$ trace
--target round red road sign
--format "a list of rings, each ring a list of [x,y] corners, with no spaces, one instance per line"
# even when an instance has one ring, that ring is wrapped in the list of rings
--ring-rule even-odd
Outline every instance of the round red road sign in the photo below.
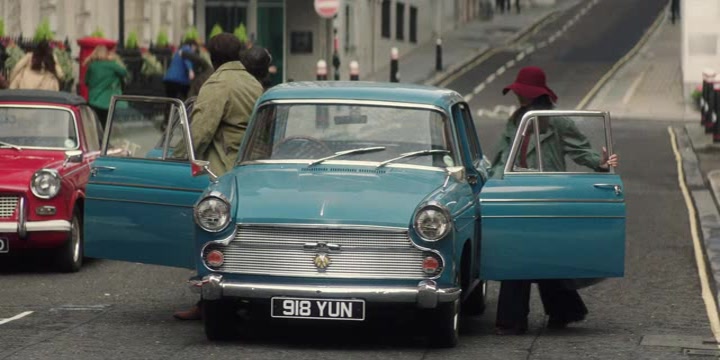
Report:
[[[330,18],[334,17],[337,13],[339,9],[340,5],[340,0],[314,0],[314,6],[316,13],[320,16],[324,18]]]

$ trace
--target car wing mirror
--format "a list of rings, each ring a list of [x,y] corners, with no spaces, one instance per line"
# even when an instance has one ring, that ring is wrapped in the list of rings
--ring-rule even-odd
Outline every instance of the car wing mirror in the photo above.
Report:
[[[81,163],[83,160],[83,155],[84,155],[82,150],[69,150],[71,151],[66,151],[65,154],[64,166],[68,164],[69,163]]]
[[[211,171],[209,167],[210,163],[209,161],[201,160],[193,160],[191,164],[192,177],[202,176],[200,175],[208,174],[210,181],[214,183],[217,182],[218,176]]]

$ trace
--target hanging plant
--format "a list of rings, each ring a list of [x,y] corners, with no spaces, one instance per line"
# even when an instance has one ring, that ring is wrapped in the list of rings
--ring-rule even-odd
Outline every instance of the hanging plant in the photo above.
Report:
[[[212,29],[210,35],[209,34],[209,39],[213,38],[215,36],[220,34],[224,32],[224,31],[220,25],[216,23]]]
[[[66,51],[56,47],[53,50],[53,54],[57,60],[58,64],[62,70],[64,75],[63,78],[64,81],[67,82],[74,80],[73,66],[73,61],[71,55]]]
[[[142,76],[147,77],[161,75],[164,73],[162,64],[157,60],[157,57],[149,53],[144,53],[142,57],[143,57],[143,61],[141,71]]]
[[[42,41],[51,41],[54,36],[53,31],[51,30],[49,22],[46,17],[38,26],[36,29],[33,39],[36,44]]]
[[[8,71],[12,71],[15,66],[25,54],[25,53],[16,43],[12,43],[7,46],[6,50],[8,57],[5,61],[5,67]]]
[[[184,42],[192,40],[197,42],[199,38],[199,33],[196,27],[195,26],[191,26],[185,33],[185,34],[182,41]]]
[[[4,37],[5,35],[5,25],[4,20],[0,19],[0,37]]]
[[[167,33],[165,29],[161,29],[157,34],[155,46],[159,48],[165,48],[169,46],[169,38]]]
[[[248,42],[247,32],[245,26],[242,22],[238,27],[236,27],[234,31],[234,35],[244,44]]]

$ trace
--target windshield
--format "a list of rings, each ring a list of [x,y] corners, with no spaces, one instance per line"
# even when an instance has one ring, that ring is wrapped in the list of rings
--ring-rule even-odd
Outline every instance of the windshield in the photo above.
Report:
[[[309,162],[331,156],[333,161],[360,161],[381,162],[398,157],[405,153],[427,150],[448,150],[444,152],[431,153],[426,156],[408,157],[393,163],[440,167],[454,166],[457,162],[450,129],[445,116],[441,112],[425,109],[346,104],[278,104],[265,106],[259,110],[248,140],[248,145],[241,158],[241,162],[268,160],[299,160]],[[384,148],[371,151],[348,151],[361,150],[371,147],[380,147]],[[336,157],[332,156],[344,151],[349,152]]]
[[[0,107],[0,148],[12,145],[23,148],[27,147],[32,148],[77,149],[79,144],[74,119],[70,111],[61,109],[20,107]]]

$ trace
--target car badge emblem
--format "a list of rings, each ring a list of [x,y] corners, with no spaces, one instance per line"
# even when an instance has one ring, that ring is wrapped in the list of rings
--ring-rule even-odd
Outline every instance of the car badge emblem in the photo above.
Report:
[[[332,262],[328,254],[324,253],[319,253],[317,254],[316,254],[313,261],[315,265],[318,270],[323,271],[327,269],[328,267]]]

